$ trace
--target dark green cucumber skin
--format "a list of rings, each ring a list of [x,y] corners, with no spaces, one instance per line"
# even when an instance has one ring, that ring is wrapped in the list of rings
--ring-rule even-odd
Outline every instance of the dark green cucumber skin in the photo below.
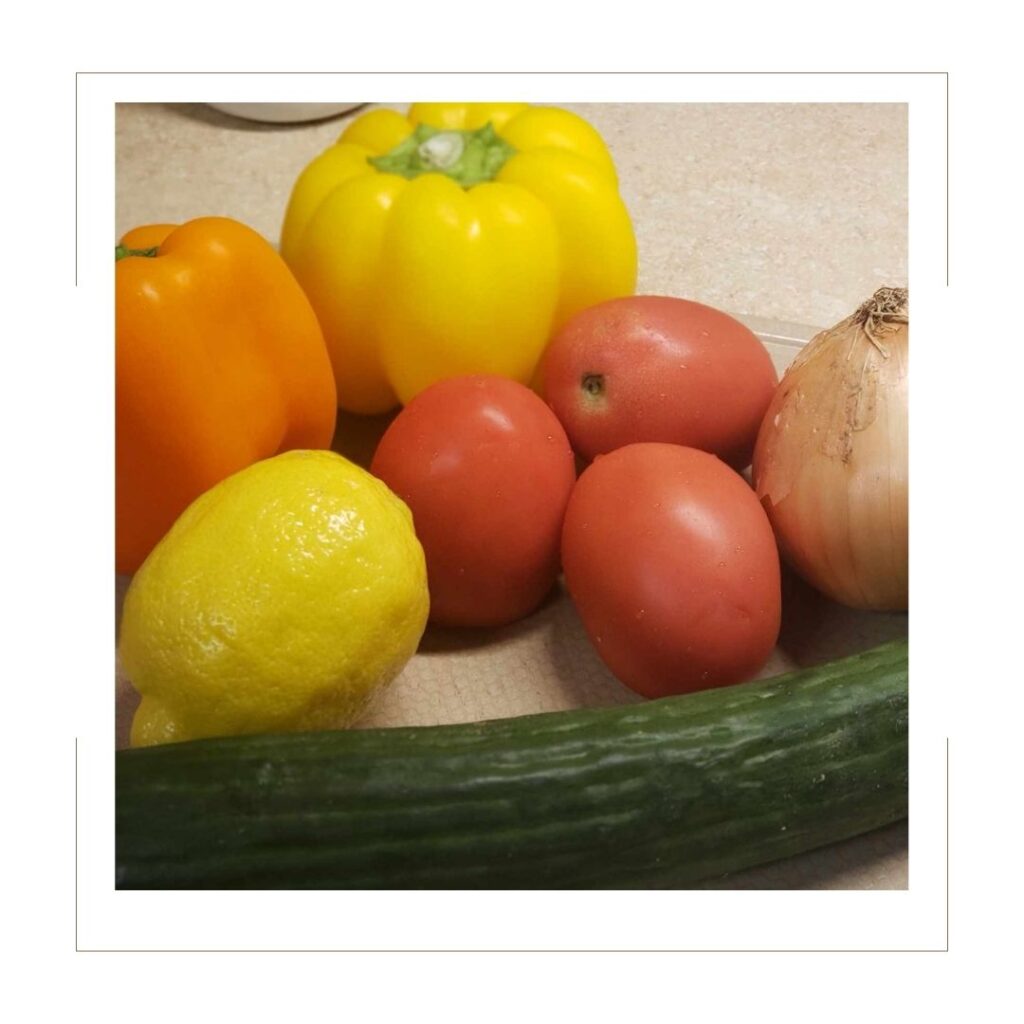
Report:
[[[908,647],[903,639],[839,661],[762,681],[624,707],[553,713],[469,725],[362,730],[206,740],[119,752],[116,756],[116,884],[118,888],[261,889],[517,889],[681,886],[812,849],[907,817]]]

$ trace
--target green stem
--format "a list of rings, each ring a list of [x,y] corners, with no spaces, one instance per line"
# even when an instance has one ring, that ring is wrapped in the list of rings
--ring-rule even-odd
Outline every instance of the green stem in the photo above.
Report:
[[[505,163],[516,152],[511,145],[499,137],[492,125],[489,123],[476,130],[442,130],[426,125],[418,125],[414,132],[388,153],[378,157],[372,157],[368,160],[377,170],[411,179],[427,173],[441,173],[451,178],[464,188],[494,179]]]
[[[132,249],[127,247],[122,244],[115,246],[115,262],[127,257],[155,257],[158,253],[159,247],[153,247],[145,249]]]

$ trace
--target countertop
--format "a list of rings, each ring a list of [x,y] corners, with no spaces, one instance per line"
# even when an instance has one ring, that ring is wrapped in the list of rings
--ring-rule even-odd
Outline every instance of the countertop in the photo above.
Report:
[[[838,322],[881,285],[904,286],[907,280],[907,107],[902,104],[565,104],[591,122],[603,134],[617,163],[621,192],[635,223],[639,253],[638,293],[674,294],[730,311],[820,327]],[[119,104],[116,119],[116,235],[147,222],[177,222],[210,213],[238,218],[276,243],[290,188],[305,165],[341,134],[346,118],[301,125],[263,125],[234,118],[202,105]]]
[[[765,338],[771,320],[797,325],[788,336],[807,339],[809,329],[838,322],[881,285],[906,285],[907,169],[907,110],[900,104],[564,104],[589,120],[605,137],[617,164],[622,195],[632,215],[639,244],[639,293],[671,294],[701,301],[749,319]],[[346,117],[299,125],[265,125],[233,118],[203,105],[119,104],[116,121],[116,237],[141,223],[178,222],[204,215],[231,216],[248,224],[276,243],[290,187],[303,167],[342,132]],[[579,671],[543,693],[470,697],[461,705],[518,714],[581,703],[618,703],[631,698],[589,651],[568,601],[557,594],[534,618],[497,636],[463,644],[459,638],[435,631],[365,724],[423,723],[453,719],[459,709],[456,691],[497,657],[506,680],[530,669],[529,659],[551,648],[550,637],[562,637]],[[901,824],[702,887],[717,888],[896,889],[907,887],[906,824]],[[905,621],[854,619],[835,606],[816,609],[817,628],[806,657],[813,661],[834,648],[840,654],[905,629]],[[135,696],[124,679],[118,679],[119,735],[123,738]]]

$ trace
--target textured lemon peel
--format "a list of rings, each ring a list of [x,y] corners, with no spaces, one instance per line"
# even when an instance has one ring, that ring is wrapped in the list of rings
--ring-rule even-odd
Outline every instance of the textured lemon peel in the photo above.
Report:
[[[293,452],[251,466],[211,490],[186,511],[137,574],[127,594],[121,636],[122,663],[143,698],[132,729],[133,746],[219,735],[348,725],[364,710],[371,695],[394,678],[417,648],[428,614],[425,563],[408,508],[376,478],[331,452]],[[277,527],[282,517],[288,525],[283,534]]]

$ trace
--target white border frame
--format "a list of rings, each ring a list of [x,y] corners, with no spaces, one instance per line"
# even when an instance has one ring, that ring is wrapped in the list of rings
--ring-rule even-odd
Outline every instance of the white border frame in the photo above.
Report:
[[[815,950],[940,950],[947,946],[946,747],[941,688],[914,684],[919,679],[942,680],[942,653],[936,646],[912,642],[910,780],[910,888],[899,892],[688,891],[626,892],[119,892],[114,890],[113,767],[110,618],[113,607],[113,537],[100,521],[100,542],[84,564],[82,607],[94,610],[78,624],[76,663],[91,666],[76,694],[74,729],[76,738],[76,947],[80,950]],[[322,102],[363,97],[379,102],[451,97],[567,102],[897,102],[909,104],[910,176],[910,283],[914,292],[915,332],[927,332],[940,349],[946,317],[946,79],[944,74],[576,74],[81,74],[77,77],[77,321],[86,326],[92,350],[113,361],[113,261],[108,259],[114,215],[114,105],[118,102]],[[939,598],[919,582],[917,525],[911,530],[913,637]],[[90,396],[101,440],[112,438],[113,373],[106,373]],[[111,444],[99,464],[109,474],[109,523],[113,522],[113,463]],[[914,368],[927,374],[925,352]],[[912,457],[917,460],[916,432],[912,437]]]

